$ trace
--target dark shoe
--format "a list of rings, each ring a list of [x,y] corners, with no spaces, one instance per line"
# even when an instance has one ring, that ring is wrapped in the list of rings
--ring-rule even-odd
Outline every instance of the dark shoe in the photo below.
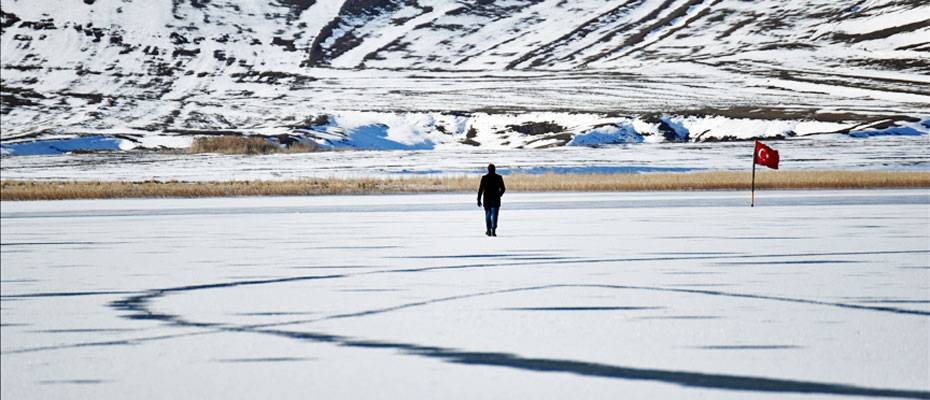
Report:
[[[490,236],[496,237],[496,229],[492,229],[490,232]]]
[[[487,236],[492,236],[491,230],[487,230],[486,233]]]

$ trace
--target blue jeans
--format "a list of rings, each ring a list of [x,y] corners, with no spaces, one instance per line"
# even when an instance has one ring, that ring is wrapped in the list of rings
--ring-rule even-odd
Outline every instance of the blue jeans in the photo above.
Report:
[[[485,212],[486,226],[488,230],[496,230],[497,226],[498,217],[499,211],[499,207],[495,207],[491,208],[485,208]]]

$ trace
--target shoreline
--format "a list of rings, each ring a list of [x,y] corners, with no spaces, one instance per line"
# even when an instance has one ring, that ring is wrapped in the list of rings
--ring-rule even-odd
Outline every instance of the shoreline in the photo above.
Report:
[[[145,181],[141,182],[119,181],[46,181],[0,180],[0,201],[154,198],[191,198],[259,196],[301,196],[471,192],[477,190],[479,175],[471,176],[417,176],[393,178],[313,178],[279,181],[250,180],[246,181]],[[506,175],[507,190],[513,192],[604,192],[750,190],[751,174],[747,171],[719,171],[709,172],[626,174],[577,174]],[[922,171],[756,171],[756,190],[794,189],[851,189],[930,188],[930,172]]]

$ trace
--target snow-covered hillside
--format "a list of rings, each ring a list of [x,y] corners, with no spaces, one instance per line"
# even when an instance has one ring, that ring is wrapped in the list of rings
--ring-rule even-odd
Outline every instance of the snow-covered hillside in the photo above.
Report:
[[[378,0],[172,1],[90,0],[66,2],[44,0],[2,2],[2,82],[0,86],[1,136],[4,143],[81,134],[125,134],[164,143],[166,135],[229,132],[256,134],[297,133],[339,147],[427,148],[444,142],[497,147],[530,147],[648,141],[651,132],[666,140],[700,140],[824,131],[848,131],[856,125],[889,117],[905,125],[930,115],[930,5],[922,1],[644,0],[496,0]],[[758,121],[748,130],[739,124],[720,127],[721,121]],[[674,127],[682,121],[695,126],[686,137]],[[352,138],[359,126],[373,127]]]

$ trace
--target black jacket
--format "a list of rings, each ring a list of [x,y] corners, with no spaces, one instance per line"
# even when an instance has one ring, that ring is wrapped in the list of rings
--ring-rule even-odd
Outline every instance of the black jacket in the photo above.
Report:
[[[483,195],[483,204],[485,208],[491,208],[500,207],[501,203],[501,198],[506,190],[502,176],[495,173],[482,176],[478,192],[478,199],[481,200]]]

